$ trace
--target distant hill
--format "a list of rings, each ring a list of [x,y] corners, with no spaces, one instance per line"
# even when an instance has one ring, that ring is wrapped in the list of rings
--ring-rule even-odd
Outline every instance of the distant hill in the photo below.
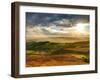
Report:
[[[52,42],[57,43],[68,43],[81,42],[89,41],[89,37],[50,37],[46,38],[43,38],[31,40],[26,40],[26,42],[33,42],[31,41],[38,42],[45,42],[46,41],[50,42],[54,43]]]
[[[34,42],[27,42],[26,45],[26,49],[29,50],[37,51],[41,51],[49,53],[53,53],[53,54],[57,52],[57,53],[62,52],[63,53],[75,51],[74,52],[79,52],[84,53],[83,47],[84,49],[85,47],[85,52],[87,52],[89,48],[89,41],[80,42],[70,43],[56,43],[47,41],[43,42],[36,42],[32,41]],[[81,51],[76,51],[79,49]],[[75,49],[76,49],[77,50],[75,50]]]

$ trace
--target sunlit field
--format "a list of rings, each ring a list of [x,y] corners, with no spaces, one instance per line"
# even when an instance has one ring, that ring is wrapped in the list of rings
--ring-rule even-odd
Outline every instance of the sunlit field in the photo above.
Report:
[[[44,66],[54,66],[69,65],[76,65],[85,64],[89,64],[89,44],[88,46],[89,42],[87,41],[83,42],[71,43],[53,43],[46,41],[48,42],[28,42],[27,44],[26,59],[26,66],[29,67]]]

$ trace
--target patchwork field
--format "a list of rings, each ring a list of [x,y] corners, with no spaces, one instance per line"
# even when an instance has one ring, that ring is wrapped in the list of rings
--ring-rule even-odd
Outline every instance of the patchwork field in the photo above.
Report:
[[[76,65],[89,64],[89,42],[87,41],[80,42],[70,43],[55,43],[47,41],[43,42],[37,42],[33,41],[31,42],[27,42],[26,45],[26,67],[32,67],[47,66],[55,66],[70,65]]]

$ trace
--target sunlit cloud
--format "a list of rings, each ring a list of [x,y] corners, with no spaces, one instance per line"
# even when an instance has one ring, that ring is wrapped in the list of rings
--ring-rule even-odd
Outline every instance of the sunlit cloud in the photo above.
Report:
[[[75,38],[79,38],[77,39],[76,40],[80,41],[78,40],[83,40],[84,38],[88,39],[89,35],[89,19],[88,19],[89,17],[85,15],[86,16],[82,15],[66,15],[60,14],[62,15],[56,14],[36,14],[36,13],[34,14],[30,13],[32,14],[28,14],[28,16],[26,18],[26,39],[29,40],[36,40],[34,39],[40,40],[42,38],[58,37],[63,37],[61,38],[65,37],[71,41],[75,40]],[[74,38],[73,39],[73,40],[70,39]],[[51,40],[50,38],[49,40]]]

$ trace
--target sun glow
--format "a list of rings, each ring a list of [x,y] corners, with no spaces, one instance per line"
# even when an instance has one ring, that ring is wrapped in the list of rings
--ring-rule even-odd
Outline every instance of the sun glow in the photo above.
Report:
[[[85,28],[86,24],[82,23],[78,23],[75,28],[77,32],[84,33],[85,32]]]

